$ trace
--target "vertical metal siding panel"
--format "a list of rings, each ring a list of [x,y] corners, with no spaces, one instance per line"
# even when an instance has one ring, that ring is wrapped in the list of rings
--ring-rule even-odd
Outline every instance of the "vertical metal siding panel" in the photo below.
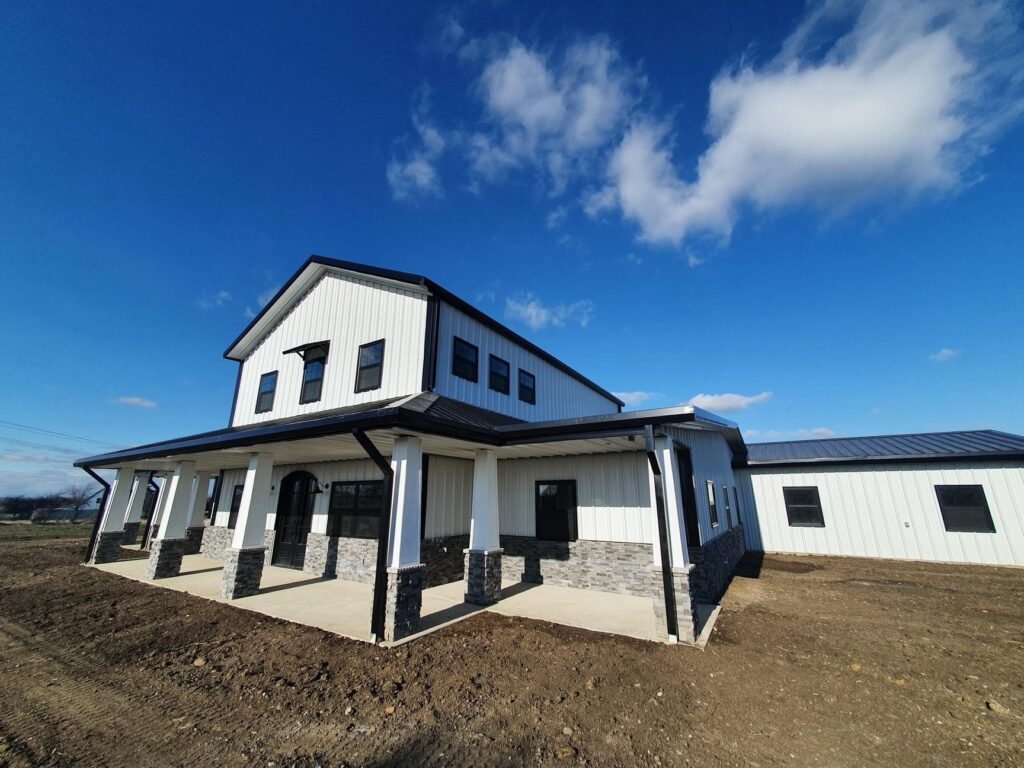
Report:
[[[581,539],[652,543],[645,520],[651,517],[651,502],[646,480],[648,471],[645,454],[637,452],[525,459],[505,459],[499,461],[499,504],[501,533],[510,535],[535,536],[535,483],[539,480],[576,479],[578,534]]]
[[[435,455],[431,455],[427,488],[427,519],[423,538],[432,538],[467,534],[469,530],[471,511],[473,465],[471,461]]]
[[[243,425],[420,392],[423,360],[423,340],[426,318],[426,295],[420,292],[328,272],[293,307],[291,311],[265,336],[243,364],[234,424]],[[303,344],[327,339],[332,342],[325,373],[323,395],[318,403],[299,405],[303,362],[297,354],[283,355],[284,350]],[[358,345],[382,338],[386,340],[382,388],[357,395],[354,390]],[[277,389],[273,411],[263,414],[254,414],[259,379],[262,373],[279,370]]]
[[[616,405],[589,387],[448,304],[439,302],[440,313],[436,391],[440,394],[527,421],[538,421],[617,412]],[[474,383],[451,374],[453,339],[455,335],[479,347],[478,382]],[[491,390],[488,385],[488,366],[490,353],[510,363],[510,392],[507,396]],[[517,376],[519,367],[535,375],[536,384],[536,406],[523,403],[518,398]]]
[[[721,433],[695,429],[670,427],[665,430],[672,438],[689,447],[694,469],[694,480],[698,514],[698,523],[703,543],[709,542],[729,529],[724,500],[721,495],[723,488],[736,485],[736,478],[732,469],[732,452]],[[713,528],[711,524],[707,485],[708,480],[714,481],[719,507],[719,525]],[[693,547],[697,544],[688,542]]]
[[[229,520],[232,495],[234,486],[240,484],[244,484],[246,473],[245,469],[224,470],[219,496],[215,504],[216,515],[214,524],[221,526],[226,526]]]

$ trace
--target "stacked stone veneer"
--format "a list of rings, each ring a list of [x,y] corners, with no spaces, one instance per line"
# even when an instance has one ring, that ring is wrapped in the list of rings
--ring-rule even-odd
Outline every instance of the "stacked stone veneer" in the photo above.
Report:
[[[118,561],[120,557],[120,551],[122,542],[123,532],[119,530],[111,532],[100,532],[97,537],[90,559],[90,563],[99,564]]]
[[[424,588],[429,588],[462,580],[464,575],[464,554],[469,545],[469,536],[467,535],[444,537],[422,540],[421,545],[421,562],[425,565]]]
[[[425,570],[423,564],[399,568],[388,568],[388,575],[385,612],[385,641],[399,640],[418,631],[422,604],[423,579]]]
[[[700,629],[691,590],[691,576],[694,566],[671,568],[671,583],[678,631],[677,640],[681,642],[694,643],[699,635]],[[669,640],[666,616],[666,603],[664,579],[661,567],[650,566],[647,570],[655,615],[655,629],[657,637],[663,641]]]
[[[690,548],[689,557],[694,569],[690,576],[690,587],[696,601],[704,603],[716,603],[724,593],[745,550],[742,525],[738,525],[698,548]]]
[[[222,597],[226,599],[235,599],[257,594],[267,553],[264,547],[241,549],[228,548],[225,553],[221,592]]]
[[[307,539],[303,571],[322,577],[333,577],[364,583],[373,583],[375,574],[377,551],[377,539],[334,537],[317,533],[309,533]],[[423,589],[462,580],[463,576],[463,552],[468,544],[468,535],[428,539],[421,542],[421,561],[424,566]]]
[[[207,557],[215,559],[225,559],[225,553],[230,549],[235,529],[222,526],[211,526],[205,528],[201,537],[199,552]],[[275,530],[266,530],[264,534],[264,558],[265,564],[270,565],[276,534]]]
[[[503,551],[502,569],[506,578],[520,578],[525,581],[646,597],[651,595],[649,572],[653,561],[651,544],[586,540],[571,542],[542,541],[531,537],[504,536],[500,537]]]
[[[484,551],[466,549],[465,553],[465,602],[476,605],[492,605],[501,598],[502,565],[502,549]]]
[[[185,543],[185,554],[189,555],[198,554],[201,550],[201,543],[204,536],[205,526],[194,526],[186,528]]]
[[[140,524],[139,522],[127,522],[124,526],[121,543],[125,545],[132,545],[137,543]]]
[[[183,557],[186,552],[187,541],[184,537],[180,539],[156,539],[151,542],[150,554],[147,570],[147,578],[151,580],[171,577],[179,575]]]

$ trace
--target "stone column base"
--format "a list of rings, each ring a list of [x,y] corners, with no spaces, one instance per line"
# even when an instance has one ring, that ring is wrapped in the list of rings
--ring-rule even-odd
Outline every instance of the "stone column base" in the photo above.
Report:
[[[385,641],[395,641],[411,635],[418,631],[421,611],[423,582],[426,568],[423,564],[388,569],[387,590],[385,612]]]
[[[182,539],[156,539],[151,542],[150,556],[148,561],[147,578],[151,580],[172,577],[180,574],[183,555],[185,554],[186,540]]]
[[[502,565],[502,558],[503,550],[499,548],[491,550],[475,550],[469,549],[463,550],[466,556],[465,567],[465,580],[466,588],[464,599],[466,603],[483,606],[495,604],[501,597]]]
[[[125,545],[132,545],[137,543],[138,535],[140,526],[140,522],[127,522],[124,526],[121,543]]]
[[[656,633],[658,638],[664,642],[674,642],[695,643],[699,633],[699,629],[690,588],[690,576],[693,566],[671,568],[674,605],[675,605],[678,634],[675,638],[669,636],[666,620],[666,604],[662,569],[658,566],[651,566],[652,597],[656,621]]]
[[[205,529],[205,526],[191,526],[186,528],[185,537],[185,549],[184,554],[188,555],[199,554]]]
[[[122,530],[110,532],[99,532],[89,563],[93,564],[99,564],[118,561],[120,557],[120,551],[123,534]]]
[[[221,595],[224,599],[235,599],[257,594],[259,590],[266,550],[263,546],[243,549],[229,548],[224,551],[224,565]]]

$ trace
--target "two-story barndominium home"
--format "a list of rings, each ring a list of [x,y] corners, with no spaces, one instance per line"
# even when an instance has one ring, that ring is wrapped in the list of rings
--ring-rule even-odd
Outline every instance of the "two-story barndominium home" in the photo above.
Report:
[[[175,577],[187,553],[223,560],[221,597],[234,600],[259,593],[265,566],[285,566],[317,576],[373,584],[368,637],[394,641],[417,631],[424,589],[464,581],[464,601],[485,606],[501,600],[503,578],[649,599],[655,636],[693,642],[701,630],[698,606],[718,599],[746,546],[762,548],[766,539],[786,551],[1018,562],[1024,557],[1022,439],[1002,433],[965,433],[916,449],[909,438],[868,450],[822,440],[815,449],[745,445],[736,425],[695,407],[681,407],[623,413],[619,398],[426,277],[314,256],[307,261],[224,353],[239,366],[230,427],[81,460],[86,470],[117,469],[89,556],[94,564],[116,560],[123,539],[135,537],[151,478],[163,476],[147,566],[150,579]],[[849,478],[873,478],[881,471],[938,473],[939,488],[930,507],[922,490],[920,519],[911,530],[905,493],[879,515],[844,499],[863,498]],[[936,540],[933,528],[944,530],[946,550],[843,549],[842,542]],[[817,485],[847,483],[823,504]],[[215,495],[209,525],[204,524],[204,509],[211,480]],[[988,532],[991,546],[963,543]]]

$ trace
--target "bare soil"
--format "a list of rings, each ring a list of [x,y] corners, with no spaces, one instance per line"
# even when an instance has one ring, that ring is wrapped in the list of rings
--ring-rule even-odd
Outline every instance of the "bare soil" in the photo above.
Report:
[[[666,646],[483,613],[408,645],[389,651],[79,566],[82,541],[0,541],[0,765],[331,765],[632,765],[1021,766],[1024,753],[1024,570],[778,556],[751,564],[733,581],[708,649]]]

